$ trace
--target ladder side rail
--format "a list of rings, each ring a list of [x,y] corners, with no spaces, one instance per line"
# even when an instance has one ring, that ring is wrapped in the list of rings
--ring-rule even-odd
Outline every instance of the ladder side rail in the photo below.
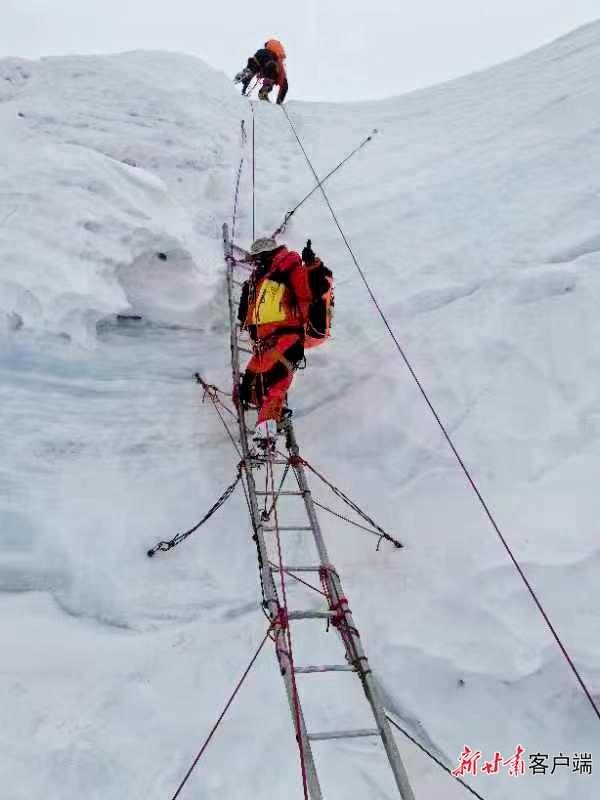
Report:
[[[271,621],[275,621],[279,615],[280,605],[273,574],[269,564],[268,553],[264,536],[264,527],[259,510],[255,482],[251,467],[252,461],[248,445],[247,427],[243,410],[239,404],[237,416],[240,433],[240,441],[244,462],[246,467],[245,474],[250,503],[250,510],[253,528],[256,534],[262,562],[262,576],[265,593],[267,608]],[[227,265],[227,275],[230,321],[231,339],[230,345],[234,386],[239,386],[241,375],[239,357],[239,348],[237,338],[237,321],[234,304],[233,281],[233,268],[232,247],[226,222],[223,226],[223,234],[225,257]]]
[[[366,696],[372,710],[402,800],[414,800],[414,795],[403,763],[389,724],[379,689],[375,681],[355,623],[348,605],[339,576],[332,566],[330,561],[306,475],[301,459],[292,421],[290,419],[287,430],[288,448],[294,460],[293,466],[304,501],[306,511],[312,527],[316,546],[323,568],[331,598],[343,617],[352,647],[352,652],[344,640],[348,661],[355,664]]]
[[[293,678],[290,655],[287,649],[285,630],[279,621],[281,607],[277,593],[274,577],[270,564],[257,497],[256,487],[252,470],[252,458],[248,445],[248,432],[243,408],[238,404],[238,420],[242,453],[246,467],[245,472],[253,528],[256,535],[262,563],[261,572],[269,618],[274,625],[275,648],[286,691],[296,737],[301,740],[307,779],[311,800],[323,800],[322,794],[302,709],[299,699],[294,693]],[[234,301],[234,279],[233,275],[234,263],[228,226],[226,222],[223,226],[224,253],[227,266],[227,280],[230,320],[232,377],[236,387],[240,385],[241,372],[240,368],[237,318]]]

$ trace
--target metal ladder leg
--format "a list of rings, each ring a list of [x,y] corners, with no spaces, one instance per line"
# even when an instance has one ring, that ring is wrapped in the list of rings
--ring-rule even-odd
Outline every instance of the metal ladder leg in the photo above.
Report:
[[[250,454],[248,444],[248,431],[243,410],[239,409],[238,415],[242,448],[246,466],[245,474],[250,502],[250,511],[261,560],[261,572],[267,609],[274,626],[277,643],[276,649],[297,737],[302,744],[309,792],[311,800],[323,799],[310,742],[377,736],[381,739],[401,800],[414,800],[414,795],[388,721],[378,687],[374,678],[338,574],[331,564],[299,451],[292,421],[288,420],[286,426],[287,448],[290,455],[289,460],[275,459],[272,464],[291,466],[300,491],[279,491],[275,493],[257,491],[253,473],[256,461]],[[334,621],[343,644],[347,664],[317,665],[294,668],[295,674],[320,674],[330,672],[356,672],[359,677],[375,723],[375,728],[308,733],[290,666],[291,660],[286,641],[285,628],[278,622],[281,608],[274,575],[282,570],[270,562],[265,535],[275,531],[279,532],[294,531],[306,531],[307,536],[312,535],[320,564],[311,566],[283,567],[284,572],[314,572],[320,574],[326,587],[330,607],[326,610],[290,611],[285,624],[295,621],[317,619]],[[258,506],[258,496],[270,496],[276,504],[282,496],[297,496],[302,497],[308,525],[266,525]],[[234,304],[233,260],[227,225],[223,226],[223,235],[228,281],[231,330],[231,356],[234,382],[239,386],[240,374],[238,328]]]
[[[297,737],[302,744],[302,750],[311,800],[323,800],[322,793],[300,702],[294,691],[293,675],[290,668],[291,660],[285,640],[285,631],[279,622],[281,608],[269,560],[264,534],[264,527],[258,506],[256,486],[250,464],[251,458],[248,446],[248,434],[244,414],[240,411],[238,415],[242,453],[247,466],[245,474],[249,497],[252,522],[261,559],[261,576],[265,594],[266,609],[274,627],[276,642],[276,650]],[[237,338],[237,323],[234,305],[232,248],[227,225],[223,225],[223,237],[225,256],[228,268],[227,272],[231,337],[231,358],[234,384],[239,386],[240,377],[239,346]]]

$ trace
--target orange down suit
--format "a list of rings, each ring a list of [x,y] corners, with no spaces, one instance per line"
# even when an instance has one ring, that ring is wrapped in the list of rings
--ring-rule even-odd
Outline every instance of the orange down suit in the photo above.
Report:
[[[271,419],[280,420],[287,393],[292,383],[294,369],[304,356],[304,329],[311,297],[307,271],[298,253],[282,248],[274,257],[269,267],[264,271],[259,267],[245,284],[240,305],[239,318],[243,327],[248,330],[254,343],[254,353],[246,368],[240,388],[241,402],[259,407],[258,423]]]

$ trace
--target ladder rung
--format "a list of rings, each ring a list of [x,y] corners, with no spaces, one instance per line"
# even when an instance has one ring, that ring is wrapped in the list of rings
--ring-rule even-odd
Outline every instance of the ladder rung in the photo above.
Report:
[[[313,666],[303,666],[295,668],[295,672],[299,674],[306,674],[328,672],[356,672],[356,668],[352,665],[317,665]]]
[[[288,619],[292,620],[305,619],[309,619],[313,618],[318,619],[329,619],[335,616],[337,612],[329,610],[324,611],[312,610],[307,611],[293,611],[288,614]]]
[[[267,532],[272,532],[277,530],[282,531],[311,531],[313,530],[311,526],[278,526],[278,529],[274,526],[263,526],[263,530]]]
[[[378,729],[358,729],[354,730],[343,730],[330,732],[316,733],[309,733],[308,736],[309,741],[326,740],[348,738],[358,738],[374,736],[380,736],[380,733]]]
[[[285,565],[281,568],[277,565],[272,565],[272,570],[277,572],[281,569],[287,572],[319,572],[322,568],[318,566],[289,566]]]
[[[258,456],[250,456],[250,462],[263,466],[267,461],[268,457],[263,455],[264,456]],[[277,460],[268,460],[268,463],[274,465],[290,465],[288,460],[279,459]]]
[[[302,496],[303,492],[293,491],[281,491],[277,492],[273,491],[256,491],[256,496],[272,496],[273,494],[277,494],[277,496]]]

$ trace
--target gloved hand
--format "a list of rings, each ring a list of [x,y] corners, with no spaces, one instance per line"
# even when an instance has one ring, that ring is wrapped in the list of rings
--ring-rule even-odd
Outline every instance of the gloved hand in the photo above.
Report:
[[[305,264],[311,265],[315,263],[316,257],[315,253],[312,249],[312,243],[309,238],[306,245],[302,251],[302,259]]]
[[[236,74],[233,80],[234,84],[240,83],[247,79],[252,77],[252,74],[248,67],[243,69],[243,70]]]

